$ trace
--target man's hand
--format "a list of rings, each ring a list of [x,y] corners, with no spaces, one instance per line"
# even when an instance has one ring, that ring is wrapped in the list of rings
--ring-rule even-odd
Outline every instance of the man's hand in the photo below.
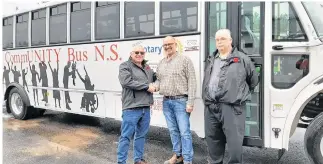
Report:
[[[155,92],[156,89],[155,88],[152,84],[150,84],[148,90],[148,92],[152,92],[151,93]]]
[[[187,105],[186,108],[186,112],[191,113],[193,110],[193,106],[189,105]]]

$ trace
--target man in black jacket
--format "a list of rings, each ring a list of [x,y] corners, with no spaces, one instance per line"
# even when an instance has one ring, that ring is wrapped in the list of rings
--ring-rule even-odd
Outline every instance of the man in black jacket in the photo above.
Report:
[[[119,141],[117,156],[118,156],[118,164],[126,164],[130,141],[134,134],[134,158],[135,164],[147,164],[143,158],[145,138],[148,132],[150,124],[150,107],[153,103],[153,96],[152,92],[156,89],[149,84],[153,83],[154,79],[154,71],[147,65],[145,59],[144,61],[145,53],[143,46],[135,46],[132,51],[129,60],[121,64],[119,68],[119,80],[122,87],[122,120],[121,135]]]
[[[254,65],[251,61],[250,58],[232,46],[232,40],[230,31],[226,29],[221,29],[216,34],[216,44],[217,50],[210,56],[206,59],[206,68],[203,83],[202,97],[205,105],[205,133],[210,159],[209,164],[222,164],[225,150],[225,145],[227,142],[229,157],[228,163],[242,163],[242,147],[245,130],[245,109],[246,101],[250,93],[258,84],[258,76]]]

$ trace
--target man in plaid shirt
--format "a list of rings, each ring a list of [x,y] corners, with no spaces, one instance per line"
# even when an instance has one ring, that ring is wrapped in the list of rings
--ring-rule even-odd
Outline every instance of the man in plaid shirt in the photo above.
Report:
[[[192,61],[186,56],[181,55],[176,51],[177,45],[175,38],[169,36],[164,39],[163,44],[164,51],[166,55],[160,62],[158,65],[157,72],[156,71],[157,79],[154,84],[155,90],[151,90],[151,92],[155,91],[159,91],[160,95],[164,95],[163,104],[163,111],[167,124],[170,134],[173,147],[173,156],[163,164],[173,164],[180,163],[184,161],[184,164],[191,164],[193,159],[193,154],[192,137],[190,129],[190,122],[189,120],[190,114],[193,110],[195,96],[196,90],[196,79],[194,67]]]

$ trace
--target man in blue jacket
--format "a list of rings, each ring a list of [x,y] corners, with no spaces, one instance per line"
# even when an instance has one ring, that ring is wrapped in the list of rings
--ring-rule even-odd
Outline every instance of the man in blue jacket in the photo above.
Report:
[[[205,75],[204,77],[202,91],[202,96],[205,106],[205,135],[210,159],[208,164],[222,164],[225,151],[226,142],[229,155],[228,163],[242,163],[242,148],[245,129],[245,108],[246,102],[251,90],[252,92],[259,82],[257,73],[255,67],[250,58],[232,46],[232,38],[229,30],[225,29],[221,29],[216,34],[216,44],[217,50],[206,59]]]
[[[145,137],[148,132],[150,124],[150,107],[153,103],[153,95],[151,92],[155,89],[148,85],[154,81],[154,71],[147,65],[145,59],[144,61],[145,53],[143,46],[135,46],[132,51],[129,60],[121,64],[119,68],[119,80],[122,87],[122,119],[121,134],[120,138],[117,152],[117,156],[118,164],[126,164],[129,147],[132,136],[134,136],[134,160],[135,164],[147,164],[143,158],[144,152]]]

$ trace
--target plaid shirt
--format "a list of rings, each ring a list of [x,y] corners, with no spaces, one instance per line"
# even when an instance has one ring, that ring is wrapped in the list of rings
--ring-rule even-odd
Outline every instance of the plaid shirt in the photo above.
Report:
[[[194,67],[192,61],[187,57],[177,53],[169,58],[166,57],[162,59],[158,65],[156,73],[157,79],[154,85],[161,95],[168,96],[188,95],[187,105],[194,105],[194,101],[196,92],[196,80]]]

